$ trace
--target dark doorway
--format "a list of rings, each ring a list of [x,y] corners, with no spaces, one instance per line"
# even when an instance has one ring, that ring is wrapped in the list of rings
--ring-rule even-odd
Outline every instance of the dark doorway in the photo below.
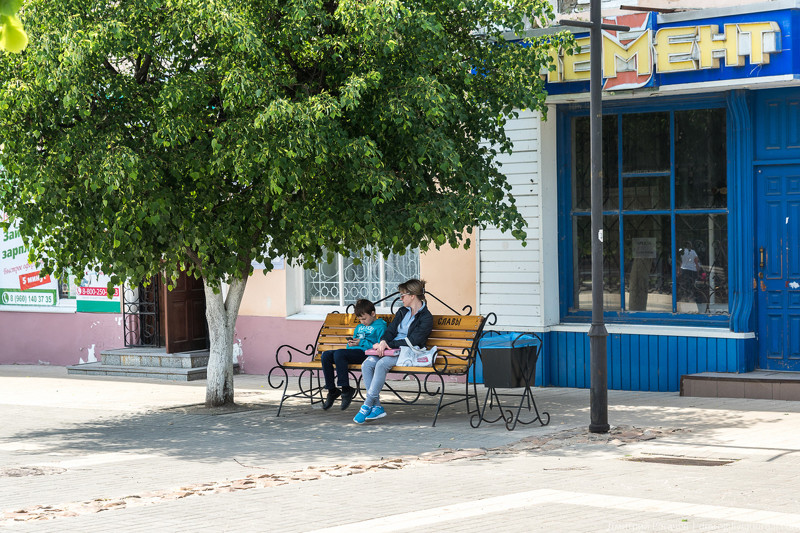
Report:
[[[162,283],[161,300],[161,308],[164,340],[163,344],[166,348],[167,353],[175,353],[208,348],[208,330],[205,315],[205,297],[202,279],[196,279],[182,273],[171,290],[167,290],[167,283]]]
[[[158,347],[163,346],[161,329],[159,296],[161,292],[161,284],[158,276],[136,286],[126,286],[123,292],[123,319],[125,347]]]

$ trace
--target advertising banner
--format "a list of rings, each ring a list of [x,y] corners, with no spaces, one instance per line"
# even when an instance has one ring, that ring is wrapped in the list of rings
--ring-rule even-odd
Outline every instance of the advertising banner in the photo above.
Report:
[[[7,231],[0,229],[0,305],[27,307],[55,306],[58,301],[58,282],[49,276],[41,276],[38,267],[27,261],[28,251],[24,245],[19,232],[15,226],[11,226]],[[0,211],[0,219],[7,220],[7,216]]]
[[[102,273],[86,273],[77,289],[69,279],[59,292],[59,281],[50,275],[42,276],[39,265],[28,263],[28,251],[24,244],[16,226],[10,226],[7,231],[0,229],[0,305],[5,306],[32,307],[49,307],[56,306],[60,299],[75,299],[78,312],[113,312],[117,313],[121,312],[120,290],[117,286],[111,300],[107,296],[107,284],[110,278]],[[7,216],[0,211],[0,220],[7,221]]]

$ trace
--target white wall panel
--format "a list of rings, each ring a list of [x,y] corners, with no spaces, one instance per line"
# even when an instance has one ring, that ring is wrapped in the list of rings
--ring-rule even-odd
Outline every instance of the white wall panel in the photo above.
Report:
[[[504,303],[498,304],[487,304],[481,304],[481,314],[484,315],[493,312],[498,316],[498,323],[490,328],[497,330],[521,331],[530,330],[536,326],[531,323],[540,320],[541,306],[537,305],[520,306],[510,305]]]
[[[526,151],[515,151],[511,154],[503,154],[497,158],[502,164],[501,169],[506,173],[509,169],[514,171],[514,173],[525,172],[523,171],[531,172],[530,163],[538,161],[538,152],[531,150]],[[521,168],[514,166],[516,165],[521,165]],[[524,165],[528,165],[527,169]]]
[[[482,261],[485,259],[489,261],[501,263],[518,263],[523,264],[529,262],[533,262],[538,261],[540,254],[538,250],[516,250],[511,249],[507,250],[502,250],[492,251],[485,253],[481,252],[480,256]]]
[[[497,283],[492,283],[492,294],[503,296],[504,295],[517,295],[519,292],[519,283],[508,280],[504,280]],[[531,284],[532,289],[530,294],[540,295],[540,288],[538,284]]]
[[[482,240],[480,252],[488,259],[496,252],[514,251],[519,252],[526,252],[539,251],[540,244],[538,239],[527,240],[527,246],[523,246],[521,241],[515,240],[490,240]]]
[[[516,273],[520,272],[535,273],[539,273],[539,270],[532,261],[513,262],[505,261],[490,261],[482,257],[481,262],[482,273]],[[492,292],[487,288],[481,287],[481,292]],[[520,288],[522,291],[523,287]]]
[[[489,228],[481,231],[481,242],[495,240],[502,240],[506,241],[515,240],[508,232],[502,232],[496,228]],[[525,231],[528,240],[539,238],[539,232],[538,228],[526,227],[522,229]]]
[[[503,164],[499,167],[501,172],[507,176],[510,182],[513,176],[523,175],[534,176],[538,176],[539,175],[536,169],[538,162],[538,152],[524,152],[526,155],[526,160],[510,162],[505,159],[507,155],[498,156],[498,160]],[[521,153],[515,153],[514,156],[519,156]],[[514,183],[522,183],[517,181]]]
[[[506,129],[506,134],[515,144],[515,150],[520,150],[521,148],[516,144],[517,142],[534,141],[538,142],[539,135],[538,132],[538,128],[522,128],[524,129],[512,130]],[[537,148],[539,144],[534,144]],[[536,149],[535,147],[530,149]]]
[[[500,304],[512,306],[516,309],[531,307],[540,303],[540,295],[526,294],[499,294],[494,293],[490,294],[486,294],[481,296],[482,301],[489,305],[494,304]]]
[[[506,132],[515,144],[513,154],[498,155],[499,169],[507,178],[518,209],[526,222],[527,246],[523,247],[520,242],[507,233],[491,227],[479,232],[479,309],[482,314],[493,312],[498,315],[498,322],[492,329],[525,331],[543,326],[543,302],[545,291],[542,282],[544,268],[542,234],[542,215],[549,209],[543,202],[556,203],[554,186],[548,189],[553,196],[543,200],[541,175],[551,176],[549,160],[555,157],[550,153],[556,142],[543,143],[542,134],[543,125],[537,112],[520,112],[520,117],[507,123]],[[547,154],[547,173],[542,172],[542,154]],[[548,133],[555,134],[555,128],[550,126]],[[555,109],[551,109],[551,116],[555,117]],[[544,143],[548,151],[542,149]],[[551,260],[557,262],[557,257]]]
[[[520,284],[538,284],[541,276],[535,272],[519,272],[484,272],[482,276],[482,283],[493,284],[509,283],[516,284],[517,289]]]

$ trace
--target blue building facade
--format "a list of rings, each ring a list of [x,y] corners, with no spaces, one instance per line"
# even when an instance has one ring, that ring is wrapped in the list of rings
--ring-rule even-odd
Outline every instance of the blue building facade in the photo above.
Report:
[[[682,375],[704,372],[800,371],[800,33],[800,7],[796,1],[780,1],[739,7],[657,15],[653,13],[611,18],[610,22],[631,26],[631,32],[604,34],[603,171],[604,308],[607,327],[608,387],[621,390],[678,391]],[[555,159],[553,175],[541,172],[543,213],[550,199],[557,201],[557,244],[548,248],[546,231],[541,229],[543,264],[548,264],[547,250],[557,249],[557,272],[539,283],[557,282],[558,308],[532,329],[544,338],[537,371],[537,385],[588,387],[590,362],[588,331],[591,307],[589,171],[588,50],[559,58],[559,68],[549,75],[550,133],[555,133],[555,151],[549,153],[546,141],[541,144],[541,157]],[[555,181],[552,197],[547,197],[547,180]],[[576,34],[579,44],[589,36]]]

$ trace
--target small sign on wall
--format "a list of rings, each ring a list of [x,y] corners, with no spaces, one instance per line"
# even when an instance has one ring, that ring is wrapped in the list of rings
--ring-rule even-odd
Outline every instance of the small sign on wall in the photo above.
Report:
[[[656,238],[632,238],[632,255],[634,259],[642,258],[647,259],[654,259],[657,257]]]
[[[117,313],[121,312],[120,287],[115,287],[114,292],[111,298],[108,297],[107,283],[111,279],[103,273],[87,272],[82,280],[77,290],[77,312],[112,312]]]

